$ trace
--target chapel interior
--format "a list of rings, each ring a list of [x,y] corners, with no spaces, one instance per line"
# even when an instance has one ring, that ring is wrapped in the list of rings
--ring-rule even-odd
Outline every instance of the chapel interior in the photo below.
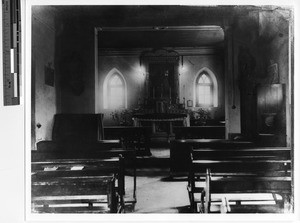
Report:
[[[31,23],[31,177],[32,213],[198,213],[293,213],[293,90],[293,8],[274,6],[183,6],[175,5],[79,6],[48,5],[44,6],[32,6]]]

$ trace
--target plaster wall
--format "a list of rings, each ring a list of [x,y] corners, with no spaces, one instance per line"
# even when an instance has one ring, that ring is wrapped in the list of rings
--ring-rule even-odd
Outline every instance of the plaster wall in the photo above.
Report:
[[[291,102],[291,80],[292,72],[290,67],[291,59],[290,45],[291,43],[292,35],[289,22],[283,15],[277,12],[272,13],[267,11],[260,13],[260,35],[261,45],[260,52],[262,56],[261,61],[262,72],[258,73],[257,81],[264,84],[284,84],[285,90],[284,94],[285,96],[285,101],[284,109],[279,112],[278,123],[277,123],[280,130],[277,140],[281,145],[286,145],[291,146],[292,142],[292,116],[291,111],[292,107]],[[275,65],[277,68],[277,72],[270,72],[270,67]]]
[[[94,54],[95,50],[94,39],[94,25],[91,23],[84,20],[80,20],[79,18],[75,18],[72,20],[67,20],[64,22],[57,25],[58,29],[56,39],[58,42],[56,48],[59,52],[57,52],[56,57],[61,86],[61,113],[95,113],[95,58]]]
[[[215,76],[217,80],[218,88],[218,103],[217,107],[210,108],[210,114],[211,118],[218,120],[224,120],[224,91],[225,93],[224,86],[224,72],[223,61],[222,56],[216,55],[201,55],[197,56],[185,56],[184,59],[183,68],[179,67],[180,79],[180,100],[182,104],[185,97],[185,101],[189,100],[193,100],[193,109],[199,109],[196,107],[195,94],[195,82],[201,69],[206,68],[212,72]]]
[[[143,100],[144,96],[144,92],[145,74],[144,70],[141,69],[139,62],[139,56],[125,56],[127,57],[119,56],[107,56],[109,57],[100,56],[98,63],[98,89],[95,94],[98,94],[99,101],[97,111],[103,113],[104,113],[104,124],[108,125],[112,125],[114,124],[111,119],[111,113],[116,109],[104,109],[103,87],[104,81],[109,72],[114,69],[118,70],[123,76],[126,82],[127,86],[127,109],[132,109],[138,107],[138,99]]]
[[[103,85],[105,78],[112,69],[116,69],[124,76],[127,86],[128,109],[133,109],[138,107],[138,100],[142,100],[146,97],[145,94],[146,91],[145,86],[145,68],[139,64],[139,55],[135,56],[100,56],[98,62],[98,82],[99,106],[98,111],[105,114],[104,120],[106,125],[113,124],[110,119],[111,119],[111,113],[115,109],[104,109],[103,94]],[[188,99],[195,102],[195,80],[200,70],[206,68],[212,71],[215,75],[218,82],[218,106],[210,109],[211,118],[217,119],[219,120],[224,119],[224,82],[223,61],[221,56],[213,55],[202,55],[198,56],[185,56],[184,59],[183,68],[179,65],[179,74],[180,72],[179,80],[180,102],[183,103],[183,97],[186,103]],[[190,109],[198,109],[194,107]]]
[[[289,68],[290,59],[289,44],[289,38],[291,35],[289,31],[289,23],[282,15],[275,11],[261,10],[244,19],[239,22],[235,27],[234,34],[234,49],[236,58],[235,69],[238,78],[236,83],[241,93],[241,131],[244,136],[251,138],[257,137],[258,129],[256,104],[257,98],[257,89],[259,85],[285,84],[285,110],[281,111],[278,118],[279,122],[278,124],[281,131],[277,139],[280,145],[290,145],[291,139],[291,108],[290,79],[291,71]],[[242,25],[246,22],[252,29],[244,29]],[[272,66],[278,67],[276,72],[269,71]]]
[[[32,19],[32,90],[32,106],[31,104],[32,112],[32,149],[35,149],[35,143],[42,140],[50,140],[52,131],[53,121],[53,116],[58,112],[57,97],[57,85],[55,82],[53,86],[45,84],[45,67],[48,66],[55,70],[54,58],[55,50],[55,29],[53,12],[51,8],[43,9],[37,7],[33,10]],[[56,80],[55,76],[53,80]]]

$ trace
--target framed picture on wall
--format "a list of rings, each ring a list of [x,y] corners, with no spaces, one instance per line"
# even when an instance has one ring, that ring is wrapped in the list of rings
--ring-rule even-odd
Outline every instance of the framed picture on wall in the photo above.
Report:
[[[187,100],[187,107],[193,107],[193,101],[191,100]]]

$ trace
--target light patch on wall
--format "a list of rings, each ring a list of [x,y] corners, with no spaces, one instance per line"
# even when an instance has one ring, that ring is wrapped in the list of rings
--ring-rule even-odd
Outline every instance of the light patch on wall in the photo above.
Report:
[[[187,66],[183,64],[184,65],[180,65],[179,68],[179,73],[180,75],[184,74],[187,70]]]
[[[137,80],[140,82],[143,82],[145,80],[146,74],[146,70],[144,66],[139,64],[135,64],[132,68],[133,69],[135,73],[136,79]]]
[[[143,64],[138,64],[136,63],[132,68],[132,69],[134,72],[134,74],[136,82],[138,89],[138,99],[137,104],[140,105],[142,99],[140,99],[144,96],[143,94],[143,89],[142,91],[143,87],[145,92],[146,88],[146,85],[145,87],[146,81],[145,83],[146,77],[147,72],[145,66],[141,65]]]

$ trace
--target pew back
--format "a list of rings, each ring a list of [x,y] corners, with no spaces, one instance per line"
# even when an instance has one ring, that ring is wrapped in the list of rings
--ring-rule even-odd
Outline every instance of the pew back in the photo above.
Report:
[[[118,208],[117,204],[118,200],[115,187],[115,178],[112,174],[111,176],[105,175],[106,176],[79,177],[81,176],[71,177],[55,177],[44,179],[34,180],[32,183],[32,211],[40,213],[46,212],[47,213],[74,213],[107,212],[116,213]],[[103,207],[95,207],[94,204],[100,204],[107,203],[107,209]],[[75,208],[71,208],[71,204],[81,204]],[[67,205],[64,209],[61,205]],[[84,203],[89,206],[85,208]]]
[[[54,203],[64,203],[68,204],[76,201],[80,203],[88,203],[90,207],[94,203],[103,203],[103,199],[101,195],[107,196],[106,202],[111,212],[117,212],[117,200],[120,199],[119,208],[120,211],[124,206],[123,201],[123,196],[125,192],[124,179],[124,159],[121,155],[118,159],[114,158],[108,159],[60,159],[48,160],[40,162],[32,162],[32,201],[33,209],[35,210],[48,212],[54,208],[49,209],[49,204]],[[43,205],[37,209],[35,209],[36,205]],[[117,187],[115,187],[115,181],[117,178]],[[79,199],[80,197],[84,197],[84,199]]]
[[[255,200],[260,202],[255,206],[257,207],[256,211],[258,212],[261,211],[260,207],[265,200],[259,198],[258,193],[262,193],[266,194],[269,193],[273,195],[274,201],[276,205],[270,205],[271,209],[268,210],[275,213],[282,212],[289,209],[288,205],[290,204],[291,190],[291,176],[288,174],[280,176],[277,176],[277,174],[271,175],[269,173],[265,175],[246,175],[224,177],[216,176],[212,176],[209,168],[208,167],[206,177],[206,185],[201,198],[205,213],[211,213],[212,198],[212,194],[224,194],[225,200],[226,200],[225,205],[226,212],[231,212],[231,207],[237,207],[244,212],[249,212],[249,206],[244,206],[240,204],[246,201],[241,198],[234,200],[227,199],[225,194],[236,193],[242,194],[249,193],[256,196]],[[230,207],[229,205],[229,201],[233,201],[236,202],[234,206]],[[252,204],[251,209],[252,213],[255,210]],[[277,195],[281,196],[280,200],[277,199]],[[220,208],[224,210],[224,207]]]
[[[135,149],[138,155],[140,156],[151,155],[150,148],[150,140],[149,135],[151,130],[145,127],[123,126],[111,126],[109,127],[105,127],[104,129],[105,135],[105,139],[110,140],[120,140],[123,147],[123,148],[128,149]]]
[[[261,159],[273,159],[271,160],[278,159],[287,159],[287,160],[291,159],[291,149],[286,147],[256,147],[250,148],[246,147],[230,148],[223,147],[217,148],[200,148],[194,147],[192,151],[193,157],[193,159],[197,160],[198,159],[210,159],[212,158],[221,160],[234,159],[246,158]]]
[[[112,148],[110,149],[95,151],[69,151],[65,150],[53,152],[35,151],[31,151],[31,159],[35,165],[43,163],[40,163],[49,160],[53,163],[56,159],[61,165],[65,159],[70,161],[73,160],[77,162],[81,161],[86,163],[88,162],[90,163],[95,162],[98,160],[115,158],[121,155],[124,157],[124,171],[130,171],[129,174],[133,175],[133,200],[130,201],[134,203],[136,202],[136,150],[128,150],[119,148],[115,149]],[[73,170],[71,174],[76,174]],[[33,165],[32,168],[36,168]],[[89,171],[90,174],[93,171]],[[108,164],[106,162],[106,167]],[[104,171],[103,169],[100,171]],[[58,172],[54,173],[57,174]],[[86,170],[81,170],[84,171]]]
[[[192,209],[196,211],[197,202],[202,202],[202,207],[205,207],[205,211],[209,213],[211,200],[210,193],[275,193],[289,196],[291,189],[291,169],[290,148],[266,148],[228,148],[224,149],[212,148],[199,148],[192,151],[191,157],[188,188]],[[195,185],[197,181],[203,181],[206,185],[199,186]],[[197,201],[194,195],[201,192],[201,199]]]
[[[243,141],[237,141],[221,139],[184,139],[180,140],[172,140],[170,146],[170,175],[179,175],[184,174],[185,176],[189,172],[190,160],[190,154],[194,148],[200,149],[204,148],[217,149],[232,149],[249,148],[253,146],[253,142]]]

